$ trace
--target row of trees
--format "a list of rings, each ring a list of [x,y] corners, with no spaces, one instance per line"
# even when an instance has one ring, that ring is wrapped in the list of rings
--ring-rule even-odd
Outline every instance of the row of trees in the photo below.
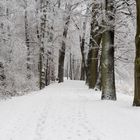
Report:
[[[116,18],[116,14],[118,10],[122,12],[127,15],[128,14],[132,15],[132,12],[129,6],[130,2],[131,1],[119,1],[107,0],[101,1],[93,0],[87,10],[91,11],[91,23],[90,27],[91,27],[89,43],[89,49],[87,57],[84,55],[85,47],[85,42],[86,18],[83,22],[83,29],[84,33],[80,37],[80,45],[82,58],[81,71],[81,80],[85,80],[86,77],[86,83],[88,84],[89,88],[97,89],[98,88],[102,90],[102,99],[112,100],[116,100],[115,76],[114,68],[115,66],[114,58],[115,59],[114,53],[115,47],[115,41],[116,23],[117,25]],[[64,68],[63,64],[65,63],[60,61],[59,60],[59,64],[61,67],[60,71],[62,72]],[[62,73],[57,77],[59,78],[59,82],[63,82],[63,73]],[[121,11],[123,6],[123,9],[125,6],[125,11]],[[61,49],[64,51],[65,53],[65,49]],[[64,56],[63,59],[64,61]]]
[[[99,71],[101,74],[101,79],[100,86],[102,90],[102,99],[112,100],[116,100],[115,80],[114,67],[114,51],[115,27],[115,2],[111,0],[106,0],[103,2],[95,1],[95,4],[93,4],[92,13],[93,13],[92,18],[91,29],[90,48],[90,50],[88,56],[88,60],[89,64],[88,65],[89,67],[87,71],[88,71],[88,75],[87,84],[88,82],[90,88],[95,88],[97,82],[98,76],[100,76]],[[99,59],[98,61],[99,55],[99,49],[101,45],[101,56],[99,69],[98,67]],[[99,22],[97,17],[98,15],[100,16],[101,14],[101,21]],[[99,10],[100,8],[100,12]]]
[[[64,73],[64,65],[65,51],[69,53],[65,55],[70,56],[69,59],[71,63],[68,70],[70,75],[72,79],[79,79],[78,76],[74,76],[74,69],[77,69],[77,74],[79,70],[79,63],[80,59],[76,58],[74,52],[71,48],[73,42],[68,46],[67,44],[72,40],[71,38],[74,26],[81,21],[83,15],[79,13],[84,9],[77,10],[79,7],[86,4],[86,2],[77,0],[78,1],[52,0],[11,0],[2,0],[0,3],[0,26],[1,24],[0,33],[1,37],[0,44],[0,78],[1,76],[0,84],[2,96],[5,96],[5,92],[9,96],[11,96],[31,90],[41,89],[48,85],[57,78],[58,74],[59,76],[59,82],[63,81],[63,78],[60,78]],[[60,62],[61,64],[57,63]]]
[[[2,96],[4,97],[5,93],[9,96],[13,96],[21,92],[19,91],[26,92],[30,90],[35,90],[39,88],[41,89],[45,86],[50,84],[50,82],[55,80],[55,74],[56,53],[58,48],[54,49],[55,42],[58,46],[58,40],[55,41],[61,32],[61,31],[57,32],[53,30],[59,25],[61,20],[57,22],[56,26],[54,21],[55,17],[61,18],[61,16],[57,13],[56,8],[58,10],[59,0],[54,7],[55,1],[43,0],[18,0],[20,1],[12,0],[2,0],[0,3],[1,4],[0,9],[0,26],[1,24],[0,33],[1,38],[0,43],[0,84]]]
[[[116,14],[117,9],[123,5],[127,6],[128,13],[124,13],[127,14],[131,14],[129,15],[133,17],[132,12],[129,6],[130,6],[129,0],[125,1],[123,1],[120,6],[119,1],[107,0],[102,1],[98,1],[94,0],[92,4],[92,10],[91,27],[89,49],[87,60],[87,62],[84,60],[86,60],[83,51],[84,53],[85,38],[85,34],[83,34],[83,38],[80,38],[80,44],[82,57],[81,72],[81,80],[85,80],[85,76],[86,77],[86,81],[89,86],[89,88],[100,88],[102,91],[102,99],[112,100],[116,100],[115,76],[114,67],[114,58],[115,60],[114,54],[114,50],[115,46],[114,41],[115,40]],[[139,37],[140,32],[139,27],[140,20],[139,14],[140,10],[140,4],[138,0],[136,0],[137,10],[137,24],[136,45],[136,49],[135,70],[135,93],[133,105],[136,106],[140,106],[140,91],[139,86],[140,82],[139,80],[140,70],[139,65],[140,67],[139,58],[140,60],[139,49]],[[63,74],[58,76],[61,80],[58,82],[63,82],[62,77],[63,79]],[[85,29],[85,25],[86,21],[84,21],[83,26],[84,31]],[[99,60],[99,57],[99,50],[101,50],[101,56]],[[59,60],[59,65],[63,66]],[[62,67],[61,70],[62,72]]]
[[[130,58],[124,58],[120,54],[116,57],[115,53],[117,49],[121,49],[117,46],[125,46],[129,41],[125,44],[120,33],[118,28],[126,27],[124,28],[123,35],[127,36],[127,33],[125,29],[129,29],[129,25],[124,18],[128,18],[134,21],[135,17],[134,10],[135,2],[130,0],[87,0],[18,0],[2,0],[0,10],[0,65],[0,89],[2,96],[19,94],[19,91],[25,91],[34,90],[38,88],[41,89],[50,84],[50,83],[58,78],[58,82],[60,83],[64,81],[64,75],[71,79],[85,80],[89,87],[90,88],[102,90],[102,99],[112,100],[116,100],[115,73],[114,68],[115,70],[116,61],[125,61]],[[139,2],[136,0],[137,8],[137,24],[136,47],[135,76],[135,94],[134,105],[138,106],[140,105],[139,84],[139,22]],[[125,47],[125,55],[129,49]],[[123,19],[119,16],[123,14]]]

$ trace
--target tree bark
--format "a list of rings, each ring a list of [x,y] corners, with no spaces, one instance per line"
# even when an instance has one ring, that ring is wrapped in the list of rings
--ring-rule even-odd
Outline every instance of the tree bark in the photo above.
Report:
[[[135,89],[133,105],[136,106],[140,106],[140,1],[138,0],[136,0],[137,16],[137,28],[135,41],[136,47],[136,51],[135,64],[135,68],[134,72],[135,70],[135,76],[134,74],[135,78]]]
[[[29,32],[28,18],[28,13],[26,9],[25,10],[25,16],[24,21],[25,19],[25,41],[27,49],[27,79],[31,79],[31,64],[30,60],[31,56],[30,57],[31,54],[30,49],[30,45]]]
[[[50,61],[49,52],[48,54],[47,58],[46,62],[47,60],[46,65],[46,70],[45,81],[45,85],[48,86],[49,85],[51,80],[50,75],[51,77],[50,73],[51,75],[50,70]]]
[[[46,18],[48,2],[43,0],[41,0],[40,3],[40,11],[42,14],[41,19],[40,17],[41,22],[38,29],[37,30],[37,36],[39,40],[39,48],[40,46],[39,55],[39,85],[40,89],[44,88],[45,86],[45,84],[46,80],[45,82],[46,67],[45,68],[46,64],[45,57],[44,50],[45,52],[44,44],[45,32],[46,34],[45,30],[46,32]]]
[[[68,11],[67,10],[68,14],[68,18],[67,16],[66,20],[63,33],[63,37],[61,49],[59,51],[59,60],[58,64],[59,62],[58,67],[58,82],[60,83],[64,81],[64,64],[65,54],[66,44],[66,40],[68,32],[68,28],[70,20],[70,16],[69,13],[71,9],[69,6],[69,4],[66,8]]]
[[[98,72],[98,58],[99,48],[102,36],[101,32],[101,28],[97,20],[97,16],[99,15],[98,10],[99,12],[100,4],[97,2],[95,2],[92,9],[92,17],[91,28],[90,39],[89,50],[88,54],[87,69],[87,82],[89,86],[89,88],[94,88],[97,80]]]
[[[74,79],[71,77],[73,77],[72,66],[72,53],[70,51],[70,63],[69,74],[70,80]]]
[[[6,77],[4,71],[4,67],[2,62],[0,62],[0,93],[4,93],[5,87],[6,89],[6,81],[5,83]]]
[[[83,35],[82,39],[80,36],[80,46],[82,58],[81,67],[81,73],[80,80],[85,80],[86,72],[85,56],[84,50],[85,44],[85,35]]]
[[[84,50],[85,52],[85,46],[86,32],[87,18],[88,17],[85,17],[85,21],[83,23],[83,28],[82,35],[80,35],[79,39],[80,37],[80,46],[82,59],[81,64],[81,71],[80,80],[85,80],[86,78],[86,65],[85,54]],[[88,14],[88,9],[87,7],[86,14]]]
[[[100,64],[98,69],[98,73],[97,80],[95,86],[95,88],[94,88],[97,92],[97,90],[101,90],[101,58],[100,60]]]
[[[64,40],[62,41],[62,46],[61,49],[59,50],[59,68],[58,68],[58,79],[60,80],[58,82],[60,83],[64,81],[64,59],[65,59],[65,47],[66,47],[65,41]],[[65,32],[67,32],[67,30]],[[66,33],[67,34],[67,33]],[[66,35],[67,36],[67,35]]]
[[[104,100],[116,100],[115,80],[114,67],[114,24],[115,20],[114,5],[114,1],[112,0],[106,0],[105,3],[105,18],[103,22],[104,26],[106,27],[104,32],[102,36],[102,47],[101,66],[102,84],[102,95],[101,99]]]

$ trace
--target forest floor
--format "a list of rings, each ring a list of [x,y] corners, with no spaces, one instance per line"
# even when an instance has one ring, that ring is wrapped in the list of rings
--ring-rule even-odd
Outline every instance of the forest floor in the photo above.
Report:
[[[87,86],[83,82],[79,81],[69,81],[69,80],[64,83],[60,84],[55,83],[38,92],[34,92],[29,95],[18,97],[5,101],[0,101],[0,140],[126,140],[140,140],[140,108],[132,107],[132,97],[130,96],[119,93],[118,95],[118,99],[116,102],[112,101],[100,101],[100,92],[96,92],[93,90],[89,90]]]

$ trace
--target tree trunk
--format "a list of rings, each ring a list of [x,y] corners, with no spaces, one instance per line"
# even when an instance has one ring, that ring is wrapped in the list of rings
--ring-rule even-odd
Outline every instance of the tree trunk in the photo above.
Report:
[[[0,93],[4,93],[5,87],[6,89],[6,81],[5,83],[6,77],[4,71],[4,67],[2,62],[0,62]]]
[[[81,67],[81,73],[80,80],[85,80],[86,73],[86,69],[85,58],[84,50],[85,42],[85,35],[83,35],[82,39],[80,36],[80,46],[82,58]]]
[[[51,76],[50,73],[51,75],[50,70],[50,61],[49,52],[47,58],[46,62],[47,60],[46,65],[46,71],[45,80],[45,84],[47,87],[50,83],[50,79],[51,81],[50,76]]]
[[[102,36],[102,47],[101,66],[102,84],[102,100],[116,100],[115,82],[114,65],[114,24],[115,20],[114,15],[115,17],[114,10],[114,1],[112,0],[106,0],[105,7],[106,11],[105,12],[105,17],[104,21],[103,21],[106,28],[105,27],[105,31]]]
[[[45,86],[45,80],[46,66],[45,68],[46,64],[44,50],[45,49],[44,46],[44,42],[46,27],[46,20],[47,14],[46,16],[47,10],[47,3],[49,2],[42,0],[40,2],[40,12],[42,13],[40,26],[37,30],[37,36],[39,40],[39,48],[40,46],[39,55],[39,85],[40,89],[44,88]]]
[[[137,12],[137,31],[135,40],[136,46],[136,50],[135,65],[135,91],[133,105],[136,106],[140,106],[140,1],[138,0],[136,0]]]
[[[95,86],[95,88],[94,88],[97,92],[97,90],[101,90],[101,61],[100,59],[100,64],[98,69],[98,73],[97,80]]]
[[[70,62],[69,75],[71,81],[73,76],[72,69],[72,55],[70,51]]]
[[[25,23],[25,41],[27,49],[27,79],[31,79],[31,64],[30,60],[31,56],[30,57],[31,54],[30,49],[30,45],[29,32],[28,18],[27,10],[25,8],[25,19],[24,17]]]
[[[58,77],[59,81],[58,82],[60,83],[64,81],[63,77],[64,79],[64,65],[65,53],[65,49],[66,45],[64,39],[62,42],[62,46],[60,50],[59,51],[59,64],[58,73]],[[67,30],[65,31],[67,32]],[[68,33],[66,33],[66,34],[67,34]]]
[[[71,5],[70,8],[68,4],[66,8],[68,11],[67,10],[68,14],[68,18],[67,16],[66,21],[64,28],[63,35],[62,45],[60,50],[59,51],[59,60],[58,64],[59,62],[58,67],[58,82],[60,83],[64,81],[64,64],[65,54],[66,44],[66,40],[68,32],[68,26],[70,21],[70,17],[69,13],[71,9]]]
[[[100,14],[98,13],[100,6],[101,8],[100,3],[96,2],[95,2],[92,9],[92,16],[91,29],[90,38],[89,51],[88,55],[87,68],[87,82],[89,86],[89,88],[94,88],[97,80],[98,72],[98,58],[99,48],[102,36],[101,32],[101,28],[97,20],[97,16]]]
[[[45,77],[46,81],[46,86],[47,86],[52,82],[50,81],[55,81],[56,77],[55,79],[55,65],[54,61],[55,59],[54,54],[55,56],[54,40],[54,20],[56,19],[52,19],[50,24],[49,22],[47,28],[47,33],[46,40],[47,40],[45,45],[46,49],[46,62],[47,60],[46,65],[46,72],[45,76],[47,77]],[[52,12],[56,11],[55,10],[53,6],[52,8],[49,2],[48,6],[49,8],[49,13],[50,11]],[[60,0],[58,1],[58,5],[60,4]],[[55,14],[52,15],[55,16]],[[49,26],[50,25],[52,26]]]
[[[80,36],[80,46],[82,59],[81,64],[81,71],[80,80],[85,80],[86,76],[86,66],[85,55],[85,51],[84,53],[85,49],[85,44],[86,32],[87,18],[86,16],[84,23],[83,21],[83,27],[82,36]],[[88,9],[87,7],[86,14],[88,14]]]
[[[96,47],[94,47],[89,50],[88,57],[88,82],[89,88],[95,88],[95,85],[97,81],[98,73],[98,60],[99,46],[97,48],[97,45],[93,45]],[[96,38],[96,41],[99,45],[101,41],[101,35],[97,40]]]

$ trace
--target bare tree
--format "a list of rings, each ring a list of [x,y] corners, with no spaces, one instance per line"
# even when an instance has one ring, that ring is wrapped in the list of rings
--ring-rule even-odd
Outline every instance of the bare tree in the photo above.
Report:
[[[25,26],[25,41],[27,49],[27,79],[31,79],[31,61],[30,63],[31,59],[31,54],[30,50],[31,52],[30,42],[29,31],[28,18],[28,12],[26,8],[27,8],[27,3],[26,1],[25,14],[24,18]]]
[[[45,84],[45,75],[46,69],[45,65],[46,67],[45,56],[45,48],[44,44],[46,31],[46,25],[47,11],[48,1],[46,0],[40,0],[40,11],[42,14],[40,18],[40,24],[38,28],[37,29],[37,34],[39,41],[39,45],[40,49],[39,54],[39,85],[40,89],[44,88]]]
[[[138,0],[136,0],[137,14],[137,31],[135,40],[136,44],[136,50],[135,65],[135,92],[133,104],[135,106],[140,106],[140,85],[139,87],[140,83],[140,1]]]
[[[66,44],[66,40],[68,32],[69,23],[70,21],[70,17],[71,5],[70,4],[66,4],[66,11],[67,15],[66,16],[64,29],[63,34],[62,45],[60,50],[59,51],[59,59],[58,66],[59,64],[58,69],[58,75],[59,83],[63,82],[64,81],[63,77],[64,79],[64,64],[65,54]]]
[[[115,80],[114,67],[114,35],[115,17],[114,0],[105,0],[104,7],[104,15],[103,24],[105,28],[105,30],[103,34],[102,35],[102,50],[101,63],[101,67],[102,85],[102,100],[116,100]]]
[[[87,65],[87,82],[89,86],[89,88],[95,88],[96,80],[97,82],[98,71],[98,67],[99,49],[101,41],[102,36],[100,22],[99,24],[98,17],[99,19],[101,12],[100,14],[101,10],[101,5],[99,1],[94,1],[92,9],[92,18],[91,25],[90,40],[88,56]]]

